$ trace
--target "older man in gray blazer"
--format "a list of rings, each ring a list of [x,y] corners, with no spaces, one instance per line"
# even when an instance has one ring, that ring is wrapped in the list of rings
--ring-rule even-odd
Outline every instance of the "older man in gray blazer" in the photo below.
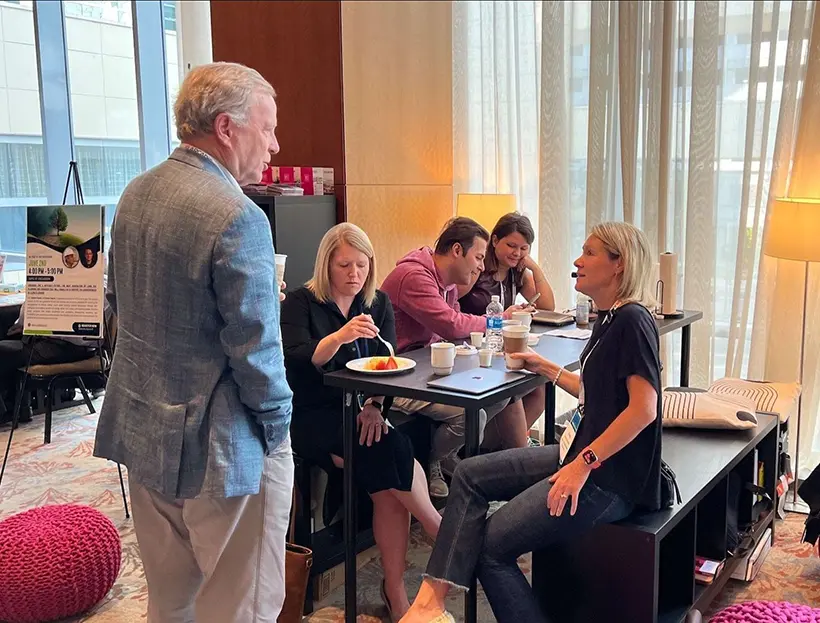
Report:
[[[128,468],[135,529],[148,583],[148,623],[275,622],[283,604],[285,539],[293,484],[293,467],[289,435],[292,393],[286,382],[279,328],[280,287],[277,283],[271,229],[265,214],[241,192],[240,184],[258,183],[270,158],[279,148],[275,135],[277,112],[274,89],[256,71],[234,63],[216,63],[192,69],[181,86],[174,110],[180,145],[166,161],[134,179],[122,194],[113,228],[108,271],[108,298],[119,319],[115,357],[96,435],[95,455],[125,464]]]

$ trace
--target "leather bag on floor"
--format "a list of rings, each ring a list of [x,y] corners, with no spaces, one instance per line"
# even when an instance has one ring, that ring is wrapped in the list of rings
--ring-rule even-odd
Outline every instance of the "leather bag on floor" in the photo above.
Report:
[[[294,488],[288,537],[286,544],[285,577],[285,598],[283,607],[276,623],[298,623],[302,622],[304,604],[308,581],[313,560],[313,553],[310,549],[294,543],[297,501],[296,488]]]

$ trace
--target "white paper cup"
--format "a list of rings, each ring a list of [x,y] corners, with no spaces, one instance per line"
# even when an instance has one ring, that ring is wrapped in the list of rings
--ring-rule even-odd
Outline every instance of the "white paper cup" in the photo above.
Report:
[[[286,265],[287,255],[283,254],[275,254],[275,264],[277,280],[279,284],[284,282],[285,269]]]
[[[525,363],[521,360],[514,360],[509,357],[510,354],[515,353],[527,352],[528,348],[528,343],[529,331],[526,327],[518,325],[519,326],[507,326],[502,329],[503,345],[505,360],[508,369],[515,370],[523,369]]]
[[[479,349],[481,348],[484,337],[484,332],[471,332],[470,337],[472,346]]]
[[[479,357],[479,363],[481,367],[487,368],[492,367],[492,363],[494,354],[494,351],[490,349],[482,349],[478,351]]]
[[[531,327],[532,319],[532,315],[528,312],[522,311],[517,312],[512,312],[512,319],[520,322],[521,326],[525,326],[529,329]]]
[[[446,342],[431,344],[431,365],[436,375],[448,375],[452,373],[455,361],[455,344]]]

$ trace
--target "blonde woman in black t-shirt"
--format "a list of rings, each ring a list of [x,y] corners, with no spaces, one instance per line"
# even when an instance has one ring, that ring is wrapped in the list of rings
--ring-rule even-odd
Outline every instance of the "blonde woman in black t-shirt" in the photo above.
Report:
[[[520,448],[472,458],[461,462],[454,475],[447,507],[420,591],[402,623],[443,623],[453,619],[444,609],[444,599],[452,588],[466,589],[475,573],[479,578],[499,623],[535,623],[546,620],[516,559],[522,554],[577,537],[597,524],[619,521],[637,507],[654,510],[660,505],[661,401],[659,338],[651,309],[651,252],[645,233],[626,223],[603,223],[593,228],[576,263],[578,277],[575,288],[593,299],[600,311],[591,337],[581,357],[582,374],[571,373],[531,352],[520,355],[528,369],[542,375],[579,399],[579,405],[560,444],[539,448]],[[509,502],[487,518],[488,502],[503,499]]]

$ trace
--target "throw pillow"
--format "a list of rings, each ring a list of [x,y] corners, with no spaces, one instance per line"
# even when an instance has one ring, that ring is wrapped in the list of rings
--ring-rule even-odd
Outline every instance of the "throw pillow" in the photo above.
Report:
[[[711,429],[747,429],[757,426],[756,406],[753,400],[741,396],[719,395],[694,390],[680,389],[668,389],[663,392],[663,405],[662,424],[666,427],[681,427]]]
[[[789,418],[796,411],[801,389],[799,383],[782,383],[759,381],[754,381],[732,378],[723,378],[712,383],[708,390],[712,394],[737,396],[751,399],[756,403],[757,411],[774,414],[778,416],[781,422],[787,422]]]

